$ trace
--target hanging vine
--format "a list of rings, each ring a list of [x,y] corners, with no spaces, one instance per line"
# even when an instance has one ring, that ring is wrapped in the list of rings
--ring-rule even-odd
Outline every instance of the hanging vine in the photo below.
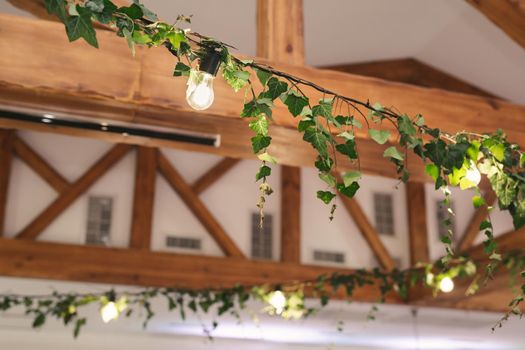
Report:
[[[317,197],[331,207],[331,216],[335,209],[334,200],[336,193],[351,198],[358,192],[361,177],[357,134],[366,132],[377,144],[384,145],[390,140],[396,140],[396,145],[385,147],[383,156],[394,164],[401,181],[406,182],[411,177],[407,167],[407,155],[410,151],[425,162],[425,171],[434,181],[436,190],[442,189],[448,202],[450,194],[449,186],[476,190],[471,202],[475,208],[487,206],[479,186],[482,174],[487,177],[498,199],[499,208],[510,211],[516,229],[525,224],[525,157],[518,145],[509,142],[501,129],[488,135],[464,131],[454,134],[426,125],[423,115],[410,116],[390,108],[342,95],[309,81],[252,60],[241,60],[230,53],[230,45],[180,27],[183,22],[190,22],[190,17],[179,16],[174,24],[162,23],[154,13],[136,0],[129,6],[119,7],[109,0],[87,0],[83,1],[45,0],[47,12],[55,15],[63,22],[70,42],[81,38],[94,47],[98,46],[93,20],[114,30],[118,36],[125,38],[133,54],[136,46],[165,47],[177,60],[173,73],[175,77],[187,77],[189,86],[187,94],[190,104],[197,109],[208,108],[214,96],[200,90],[219,69],[224,79],[236,93],[244,89],[245,101],[239,117],[249,119],[249,127],[254,133],[251,142],[252,149],[262,163],[255,177],[260,189],[258,206],[263,214],[265,198],[273,192],[267,181],[277,160],[268,152],[272,139],[269,131],[274,105],[282,103],[297,121],[297,130],[318,155],[314,164],[326,187],[317,191]],[[178,307],[183,318],[185,308],[206,312],[214,305],[218,306],[218,314],[232,312],[250,299],[267,301],[277,288],[273,287],[239,287],[232,289],[193,291],[174,289],[150,289],[137,293],[119,293],[118,299],[113,291],[102,294],[77,295],[56,293],[50,296],[31,296],[4,295],[0,308],[6,310],[18,305],[25,307],[27,313],[35,315],[34,326],[40,326],[49,315],[61,318],[66,325],[75,321],[75,335],[86,321],[78,315],[78,308],[91,303],[110,304],[120,313],[124,304],[128,314],[134,308],[144,308],[148,319],[153,316],[149,300],[163,295],[168,301],[170,310]],[[388,273],[359,271],[349,275],[322,276],[317,280],[289,286],[300,299],[292,309],[289,298],[280,313],[298,308],[300,315],[309,315],[313,309],[305,308],[303,290],[305,286],[314,286],[314,291],[324,306],[330,295],[324,287],[329,285],[333,291],[344,286],[347,297],[351,297],[354,287],[365,284],[378,284],[382,300],[394,287],[399,295],[405,296],[409,287],[419,281],[437,290],[444,278],[478,275],[476,264],[454,253],[450,234],[442,238],[447,253],[439,264]],[[480,226],[486,237],[484,248],[491,262],[484,267],[487,278],[503,266],[523,266],[521,255],[499,255],[490,221],[486,219]],[[344,173],[339,181],[337,175],[337,160],[343,157],[355,164],[355,169]],[[523,297],[521,293],[511,304],[511,313],[517,313]],[[305,93],[312,89],[324,96],[315,102]],[[468,292],[477,291],[477,277]],[[125,303],[115,304],[124,298]]]

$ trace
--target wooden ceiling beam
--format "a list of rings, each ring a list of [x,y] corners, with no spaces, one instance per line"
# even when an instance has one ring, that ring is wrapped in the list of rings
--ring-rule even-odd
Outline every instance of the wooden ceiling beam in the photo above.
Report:
[[[484,16],[498,27],[520,46],[525,49],[525,11],[523,5],[523,1],[521,4],[515,1],[507,0],[466,0],[468,3],[484,15]]]
[[[401,59],[396,59],[335,65],[321,67],[323,68],[353,74],[382,79],[389,81],[403,83],[426,88],[434,88],[448,91],[480,96],[497,99],[498,97],[456,77],[440,70],[430,65],[413,58],[403,58]]]
[[[16,136],[13,141],[13,150],[16,156],[18,157],[32,169],[57,192],[61,193],[67,189],[71,184],[40,155],[35,151],[22,139],[18,136]]]
[[[9,185],[11,172],[12,156],[12,146],[14,135],[14,131],[10,130],[0,130],[0,202],[0,237],[3,236],[6,214],[8,194]]]
[[[217,79],[215,87],[216,103],[205,113],[197,112],[188,107],[185,101],[185,80],[172,78],[173,57],[163,49],[137,50],[136,59],[132,58],[125,42],[108,32],[97,32],[101,50],[94,49],[81,42],[69,43],[60,24],[0,14],[0,25],[0,65],[3,69],[0,79],[0,104],[12,108],[25,108],[116,121],[145,124],[221,134],[224,148],[212,151],[238,158],[252,157],[249,144],[250,133],[238,116],[243,104],[242,93],[235,95],[221,79]],[[379,101],[384,105],[391,105],[410,115],[423,114],[429,126],[438,126],[447,131],[469,130],[475,132],[491,132],[503,127],[511,141],[525,145],[525,124],[520,122],[525,116],[525,107],[493,99],[411,86],[337,72],[259,60],[273,65],[277,68],[313,81],[322,86],[362,100]],[[289,117],[284,106],[278,105],[274,114],[273,140],[275,145],[270,151],[285,165],[311,166],[316,154],[303,144],[299,135],[289,139],[298,120]],[[361,130],[357,136],[361,151],[372,150],[369,156],[361,158],[363,171],[395,177],[395,169],[381,157],[385,147],[374,145],[367,138],[367,130]],[[414,181],[425,181],[427,177],[418,162],[409,161]],[[342,170],[351,169],[353,165],[341,159],[338,163]],[[313,101],[323,96],[307,89]],[[2,121],[4,128],[16,123]],[[233,127],[236,132],[226,130],[226,125]]]
[[[63,244],[38,241],[30,241],[0,238],[0,275],[7,276],[102,283],[151,287],[174,287],[200,289],[233,287],[238,284],[250,286],[254,285],[275,284],[314,280],[321,275],[329,275],[335,272],[341,274],[350,273],[354,270],[329,267],[325,267],[266,261],[254,261],[242,259],[226,259],[221,257],[186,255],[152,251]],[[374,302],[380,297],[378,285],[366,285],[355,289],[352,300]],[[386,302],[395,303],[402,302],[393,292],[387,296]]]
[[[115,164],[131,149],[130,145],[118,144],[113,147],[92,166],[77,180],[73,183],[64,191],[20,232],[16,236],[17,239],[22,239],[33,240],[37,238],[60,214],[80,196]]]
[[[409,238],[410,258],[411,266],[416,266],[417,263],[430,263],[426,213],[425,184],[421,183],[408,182],[406,185],[406,194],[408,217]]]
[[[168,183],[179,195],[181,199],[197,218],[200,222],[214,239],[222,250],[226,256],[238,258],[246,258],[241,251],[206,206],[185,181],[168,159],[163,155],[161,151],[157,151],[157,161],[158,169]]]
[[[215,183],[238,163],[239,163],[241,159],[229,158],[228,157],[223,159],[218,162],[209,170],[195,181],[191,187],[195,194],[199,195],[205,191]]]
[[[276,62],[282,63],[293,64],[300,66],[304,65],[304,33],[303,0],[291,0],[287,1],[275,0],[257,0],[257,56]],[[300,168],[283,165],[281,169],[281,261],[300,263],[301,258],[301,172]]]
[[[153,148],[141,146],[137,148],[134,191],[131,229],[129,245],[132,248],[149,250],[151,245],[152,228],[154,208],[155,189],[157,170],[157,150]]]

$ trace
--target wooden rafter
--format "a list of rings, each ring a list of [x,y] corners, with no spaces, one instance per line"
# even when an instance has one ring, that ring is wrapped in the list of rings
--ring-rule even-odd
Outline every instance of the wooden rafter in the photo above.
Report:
[[[338,197],[340,198],[346,210],[357,226],[361,234],[369,246],[381,267],[387,270],[393,270],[396,266],[394,261],[387,249],[381,240],[378,233],[367,218],[365,213],[355,199],[351,199],[342,195]],[[343,180],[339,174],[335,174],[338,182],[343,182]]]
[[[278,0],[257,0],[257,55],[276,62],[299,65],[304,65],[304,49],[303,0],[282,1]],[[284,165],[281,172],[281,261],[300,263],[301,241],[301,195],[300,168]]]
[[[479,234],[480,230],[479,228],[482,221],[486,220],[488,213],[488,206],[492,206],[496,201],[496,194],[492,189],[488,189],[485,196],[485,200],[487,204],[479,208],[475,211],[459,241],[457,247],[457,251],[463,252],[467,250],[473,246],[475,240]]]
[[[215,240],[219,246],[227,256],[240,258],[244,258],[244,255],[219,223],[192,189],[185,181],[168,159],[158,150],[157,155],[158,169],[172,188],[176,191],[187,206]]]
[[[79,197],[127,153],[132,147],[128,145],[120,144],[113,147],[92,166],[77,180],[73,183],[65,190],[45,209],[29,224],[19,233],[17,234],[16,238],[33,240],[39,236],[48,225],[52,222],[71,204]]]
[[[80,281],[128,285],[190,288],[201,289],[215,287],[232,287],[238,284],[251,285],[273,284],[294,281],[313,280],[321,275],[335,272],[343,274],[353,270],[330,267],[323,267],[266,261],[257,261],[188,255],[141,250],[75,245],[29,241],[0,238],[0,275],[73,281]],[[362,287],[357,287],[351,299],[362,301],[376,301],[379,296],[377,285],[366,285]],[[400,302],[399,298],[393,293],[387,295],[387,302]]]
[[[471,5],[479,11],[523,48],[525,48],[525,11],[516,1],[504,0],[465,0]]]
[[[157,149],[146,147],[137,147],[137,154],[133,205],[132,214],[132,220],[129,247],[139,249],[150,249],[151,243],[152,230],[154,207],[154,201],[157,165]]]
[[[16,156],[22,160],[32,169],[54,189],[59,193],[61,193],[67,189],[70,185],[68,181],[56,170],[40,155],[35,151],[23,140],[18,136],[13,139],[13,150]]]
[[[428,237],[426,216],[425,185],[424,183],[407,182],[406,187],[406,193],[408,216],[409,239],[410,253],[410,258],[411,266],[415,266],[419,262],[426,263],[430,262],[429,254]]]
[[[191,110],[184,101],[185,80],[171,78],[172,57],[163,49],[137,50],[137,59],[131,58],[125,43],[112,33],[102,32],[97,34],[102,50],[92,49],[81,43],[69,44],[63,32],[63,26],[50,22],[0,15],[0,49],[4,54],[0,56],[0,65],[4,68],[0,82],[0,103],[14,108],[21,107],[83,115],[89,117],[173,127],[205,132],[221,133],[222,145],[217,149],[209,150],[215,153],[241,158],[251,157],[249,143],[250,134],[244,122],[238,120],[238,113],[242,106],[242,95],[232,95],[230,88],[219,78],[215,84],[216,102],[205,114]],[[448,131],[470,130],[474,132],[490,132],[503,127],[511,140],[525,146],[525,125],[519,121],[525,116],[525,107],[494,99],[410,86],[337,72],[272,62],[268,62],[277,68],[297,75],[338,92],[364,100],[380,101],[385,105],[395,105],[397,109],[412,115],[422,113],[430,126],[437,125]],[[302,146],[300,135],[290,138],[297,121],[284,112],[285,107],[279,105],[274,114],[273,147],[270,151],[285,165],[312,165],[315,153],[307,147]],[[366,139],[366,129],[357,134],[360,150],[371,149],[371,157],[363,157],[362,170],[380,175],[395,177],[395,170],[381,158],[384,147],[375,145]],[[419,163],[409,160],[409,167],[414,180],[423,181],[427,178]],[[351,169],[351,164],[341,159],[338,163],[342,170]],[[323,96],[308,89],[312,101]],[[105,65],[92,65],[91,62],[105,62]],[[30,66],[24,57],[32,57]],[[2,127],[13,127],[3,121]],[[228,126],[237,133],[226,130]],[[56,67],[48,62],[57,62]]]
[[[405,58],[401,59],[397,59],[366,62],[326,66],[322,68],[371,77],[423,87],[440,89],[450,91],[493,98],[498,98],[498,97],[458,78],[420,61],[413,58]]]
[[[11,174],[12,152],[12,144],[14,136],[14,132],[11,130],[0,130],[0,200],[0,237],[2,236],[4,231],[6,210],[10,175]]]
[[[238,163],[241,159],[229,158],[224,158],[216,164],[209,170],[199,178],[193,183],[192,188],[195,194],[199,195],[205,191]]]

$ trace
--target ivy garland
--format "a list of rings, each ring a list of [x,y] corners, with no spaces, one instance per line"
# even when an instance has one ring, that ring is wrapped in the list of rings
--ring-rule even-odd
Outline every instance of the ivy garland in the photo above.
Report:
[[[422,115],[411,116],[397,112],[378,103],[374,104],[338,94],[314,83],[251,60],[241,60],[229,53],[232,46],[195,32],[181,29],[178,24],[190,21],[190,17],[179,16],[173,25],[160,21],[156,15],[137,0],[129,6],[119,7],[109,0],[45,0],[46,10],[63,21],[70,42],[82,38],[92,46],[98,47],[93,20],[115,30],[117,35],[126,39],[133,54],[135,45],[166,48],[178,59],[173,76],[185,76],[194,82],[202,78],[196,68],[201,59],[212,52],[220,56],[222,76],[235,92],[245,89],[245,102],[240,117],[250,119],[249,128],[256,134],[251,140],[253,151],[263,163],[256,174],[260,191],[259,206],[262,217],[265,198],[273,192],[266,179],[277,161],[268,151],[272,139],[269,133],[269,125],[272,120],[272,109],[279,100],[285,105],[293,118],[300,118],[297,129],[318,154],[314,166],[327,187],[317,192],[317,197],[331,207],[331,217],[335,210],[334,199],[337,193],[352,198],[359,189],[360,172],[356,133],[365,123],[369,137],[382,146],[393,137],[392,132],[382,125],[389,122],[397,133],[398,146],[387,147],[383,155],[395,165],[401,181],[408,182],[407,153],[411,151],[426,163],[425,172],[434,179],[436,190],[441,189],[445,194],[445,205],[450,201],[449,186],[458,186],[462,189],[475,189],[476,195],[471,199],[474,207],[488,206],[478,186],[480,173],[486,175],[498,199],[499,208],[510,211],[516,230],[525,224],[525,156],[516,144],[508,142],[503,131],[499,130],[491,134],[480,134],[465,131],[453,134],[427,126]],[[426,264],[404,271],[395,270],[387,273],[377,270],[370,272],[359,270],[355,274],[322,276],[316,281],[294,283],[281,290],[278,286],[238,287],[230,289],[196,291],[172,288],[148,289],[135,293],[69,294],[55,293],[49,296],[1,295],[0,309],[6,310],[22,304],[27,313],[35,316],[33,327],[41,326],[48,316],[54,316],[69,324],[75,322],[75,336],[86,322],[77,312],[78,308],[91,303],[100,303],[103,308],[110,304],[117,315],[125,309],[128,317],[136,307],[146,310],[146,321],[154,316],[150,300],[161,295],[167,299],[169,310],[178,308],[183,319],[187,310],[208,312],[212,306],[218,307],[218,316],[227,312],[235,314],[251,299],[268,302],[275,293],[284,293],[286,302],[282,310],[269,309],[286,317],[308,316],[317,309],[304,306],[304,291],[306,287],[320,298],[323,307],[336,289],[343,288],[350,299],[354,288],[366,284],[378,284],[382,300],[394,289],[402,297],[406,297],[409,287],[421,282],[437,290],[442,278],[479,275],[477,264],[463,257],[457,257],[452,247],[451,230],[443,240],[447,253],[436,265]],[[525,264],[525,260],[520,253],[497,254],[491,221],[486,219],[480,226],[486,237],[483,245],[490,261],[485,267],[485,277],[490,278],[495,270],[504,266],[517,274]],[[337,157],[345,157],[355,164],[357,170],[345,172],[340,180],[335,176]],[[525,292],[525,283],[520,294],[510,303],[510,310],[497,325],[501,325],[511,314],[521,314],[519,307]],[[318,102],[310,101],[303,88],[315,89],[324,95]],[[478,289],[477,276],[467,292],[473,293]],[[256,75],[262,90],[251,81]]]

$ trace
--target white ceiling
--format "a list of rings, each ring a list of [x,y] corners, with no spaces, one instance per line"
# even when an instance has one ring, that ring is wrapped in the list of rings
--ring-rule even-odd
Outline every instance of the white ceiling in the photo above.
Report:
[[[305,16],[306,62],[311,65],[324,65],[378,60],[396,58],[414,57],[476,85],[483,89],[515,102],[525,104],[525,49],[519,46],[476,10],[461,0],[304,0]],[[192,29],[215,37],[236,46],[243,53],[255,55],[255,19],[256,9],[255,0],[170,0],[143,0],[146,4],[166,20],[172,20],[179,14],[193,14]],[[20,13],[3,0],[0,3],[0,11]]]

